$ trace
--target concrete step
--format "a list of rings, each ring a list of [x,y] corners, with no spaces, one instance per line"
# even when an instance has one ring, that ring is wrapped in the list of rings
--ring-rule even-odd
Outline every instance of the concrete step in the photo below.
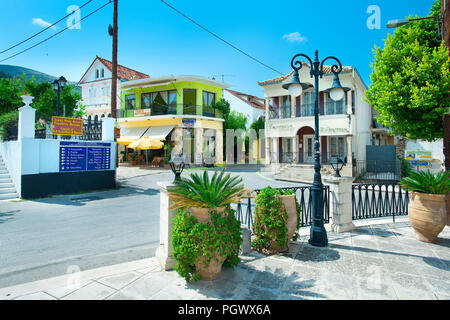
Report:
[[[5,178],[10,178],[9,174],[5,173],[0,173],[0,179]]]
[[[9,187],[5,188],[0,188],[0,195],[5,194],[15,193],[16,191],[17,190],[13,187]]]
[[[3,188],[13,188],[14,186],[15,185],[11,182],[4,182],[0,181],[0,189]]]
[[[3,174],[8,174],[8,172],[5,168],[4,170],[0,169],[0,175]]]
[[[3,177],[5,178],[0,177],[0,184],[3,183],[12,183],[12,179],[9,177]]]
[[[19,197],[17,193],[10,193],[8,194],[0,194],[0,200],[8,200],[19,199]]]

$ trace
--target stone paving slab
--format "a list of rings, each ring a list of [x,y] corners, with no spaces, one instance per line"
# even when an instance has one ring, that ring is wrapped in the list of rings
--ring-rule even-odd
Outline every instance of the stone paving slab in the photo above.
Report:
[[[269,256],[253,251],[249,255],[241,256],[241,263],[234,269],[224,267],[221,275],[217,280],[193,282],[188,283],[174,271],[162,271],[155,258],[81,272],[78,287],[68,286],[67,279],[50,279],[8,288],[0,289],[0,299],[43,299],[142,300],[148,299],[167,300],[205,299],[234,300],[271,300],[275,299],[292,300],[315,300],[319,299],[350,300],[383,299],[381,300],[413,299],[450,300],[450,230],[447,226],[440,235],[438,241],[434,244],[419,242],[406,219],[397,223],[375,224],[362,224],[354,231],[339,234],[328,232],[329,246],[321,248],[308,245],[309,234],[303,232],[297,242],[291,243],[288,251],[281,254]]]

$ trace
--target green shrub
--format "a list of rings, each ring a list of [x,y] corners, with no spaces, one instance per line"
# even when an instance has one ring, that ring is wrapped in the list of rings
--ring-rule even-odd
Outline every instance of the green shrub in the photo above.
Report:
[[[411,172],[409,177],[404,178],[399,182],[400,186],[408,189],[411,191],[413,191],[430,194],[446,194],[450,192],[450,182],[449,178],[450,172],[440,171],[436,175],[427,170],[428,171]]]
[[[255,221],[253,225],[253,233],[256,235],[252,242],[252,247],[265,253],[271,253],[274,249],[271,243],[273,240],[280,248],[285,248],[289,241],[287,232],[288,232],[286,225],[288,219],[288,215],[285,209],[283,202],[279,196],[295,194],[295,191],[291,190],[287,190],[275,189],[269,186],[260,191],[256,199],[255,214]],[[301,211],[298,202],[296,198],[297,215],[298,220],[297,231],[300,226],[301,220]],[[293,237],[295,241],[298,237],[298,232],[296,231]]]
[[[412,171],[413,173],[413,166],[410,164],[411,163],[403,158],[399,157],[399,158],[401,165],[401,178],[404,178],[409,176]]]
[[[224,207],[234,202],[238,202],[243,189],[242,178],[238,176],[233,177],[229,174],[225,176],[225,168],[219,173],[217,170],[210,179],[208,171],[204,171],[203,176],[202,176],[195,172],[190,174],[190,179],[181,178],[180,180],[175,182],[176,186],[173,191],[169,192],[173,204],[170,208],[171,210],[192,207]]]
[[[184,210],[180,209],[174,220],[174,227],[172,235],[173,254],[177,262],[174,268],[180,276],[184,277],[187,282],[193,279],[196,281],[201,279],[201,275],[196,271],[195,264],[196,259],[203,256],[207,258],[206,265],[209,265],[212,258],[212,252],[217,252],[219,256],[226,256],[224,266],[234,267],[240,262],[239,251],[242,241],[240,222],[234,217],[234,210],[230,209],[226,209],[227,215],[223,214],[213,209],[210,211],[211,223],[199,223],[195,217],[191,216]]]

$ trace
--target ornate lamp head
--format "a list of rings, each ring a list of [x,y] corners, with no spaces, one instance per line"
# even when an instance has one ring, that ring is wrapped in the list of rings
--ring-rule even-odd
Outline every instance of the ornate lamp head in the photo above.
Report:
[[[344,162],[341,158],[337,157],[336,157],[331,160],[331,164],[334,170],[335,170],[335,174],[334,177],[341,177],[340,173],[339,173],[342,168],[344,164]]]

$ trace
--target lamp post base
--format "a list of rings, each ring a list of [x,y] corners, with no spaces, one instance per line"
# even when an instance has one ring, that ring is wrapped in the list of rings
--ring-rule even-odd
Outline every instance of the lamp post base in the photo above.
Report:
[[[310,238],[308,242],[310,245],[320,247],[326,247],[328,244],[327,234],[325,228],[322,226],[311,226],[310,231]]]

